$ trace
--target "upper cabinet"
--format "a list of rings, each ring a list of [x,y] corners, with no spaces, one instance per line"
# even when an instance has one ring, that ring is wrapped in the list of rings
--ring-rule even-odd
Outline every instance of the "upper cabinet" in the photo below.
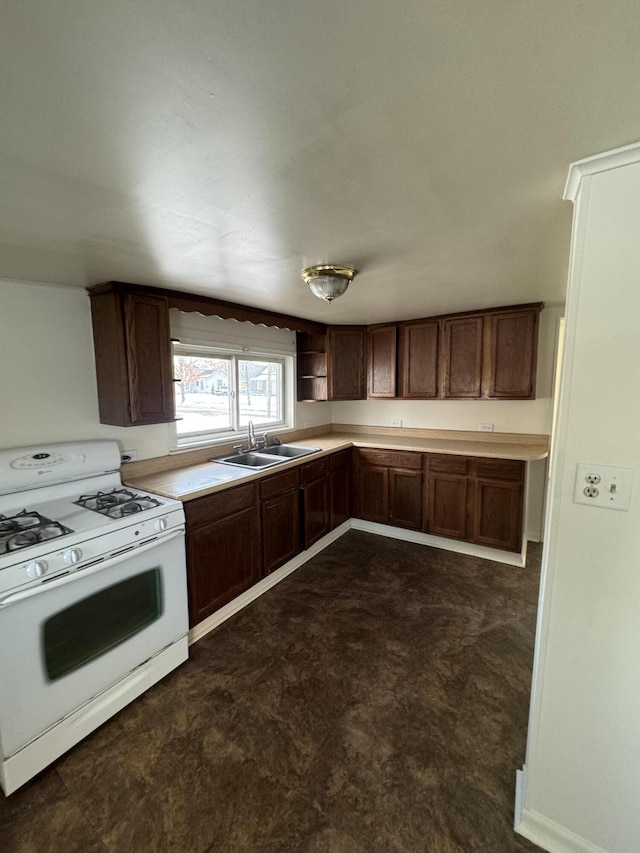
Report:
[[[115,283],[108,283],[89,288],[92,317],[100,419],[101,423],[125,426],[170,422],[175,419],[174,408],[168,300],[160,296],[131,291],[125,286]]]
[[[442,320],[441,370],[442,374],[441,396],[448,399],[455,398],[479,398],[482,394],[482,371],[484,318],[481,314],[474,316],[460,316]]]
[[[327,352],[328,382],[328,399],[336,401],[365,399],[365,350],[366,328],[361,326],[335,326],[328,328],[328,348]]]
[[[488,313],[485,318],[485,337],[483,383],[484,396],[491,398],[518,399],[531,399],[535,396],[538,331],[538,325],[540,306]]]
[[[394,398],[396,394],[397,326],[393,325],[369,327],[367,331],[367,398]]]
[[[439,389],[438,377],[440,324],[438,320],[426,320],[400,324],[398,340],[398,396],[406,398],[428,399],[437,397]]]
[[[367,329],[367,352],[368,398],[443,399],[533,399],[535,395],[538,319],[542,303],[532,304],[404,322],[394,325],[374,326]]]

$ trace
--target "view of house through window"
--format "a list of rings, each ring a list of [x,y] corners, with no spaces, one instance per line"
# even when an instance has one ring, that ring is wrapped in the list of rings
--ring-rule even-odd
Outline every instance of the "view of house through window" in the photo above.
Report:
[[[175,404],[178,436],[183,437],[244,430],[250,420],[258,427],[283,423],[284,415],[284,360],[280,358],[253,358],[242,355],[210,354],[177,346],[174,352]]]

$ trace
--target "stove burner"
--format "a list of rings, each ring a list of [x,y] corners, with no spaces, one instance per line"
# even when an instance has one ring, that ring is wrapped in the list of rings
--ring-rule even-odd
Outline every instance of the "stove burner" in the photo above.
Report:
[[[162,505],[161,501],[146,495],[138,495],[126,489],[116,489],[108,493],[101,492],[91,495],[83,495],[74,503],[79,506],[94,511],[112,518],[120,518]]]
[[[22,549],[52,539],[74,532],[72,530],[57,522],[44,517],[37,512],[24,509],[12,517],[0,516],[0,553],[5,553]]]

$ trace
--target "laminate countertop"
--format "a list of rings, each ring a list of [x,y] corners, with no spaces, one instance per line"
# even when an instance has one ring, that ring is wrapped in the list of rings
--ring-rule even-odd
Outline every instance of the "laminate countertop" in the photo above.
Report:
[[[205,461],[146,474],[132,474],[128,477],[126,465],[121,471],[123,483],[136,489],[183,501],[191,500],[237,485],[257,480],[353,446],[358,447],[449,454],[525,461],[532,462],[546,458],[548,454],[548,447],[540,443],[527,443],[525,435],[521,444],[514,435],[505,441],[480,439],[403,436],[372,433],[345,433],[331,433],[285,443],[295,445],[318,448],[317,452],[302,458],[286,461],[260,471],[235,467],[213,461]],[[211,448],[212,457],[216,456],[216,448]]]

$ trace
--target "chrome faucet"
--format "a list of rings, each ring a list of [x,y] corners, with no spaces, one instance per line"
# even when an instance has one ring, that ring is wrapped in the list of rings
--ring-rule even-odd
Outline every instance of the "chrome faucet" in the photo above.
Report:
[[[256,443],[254,427],[253,423],[250,419],[248,422],[248,450],[251,451],[256,447]]]

